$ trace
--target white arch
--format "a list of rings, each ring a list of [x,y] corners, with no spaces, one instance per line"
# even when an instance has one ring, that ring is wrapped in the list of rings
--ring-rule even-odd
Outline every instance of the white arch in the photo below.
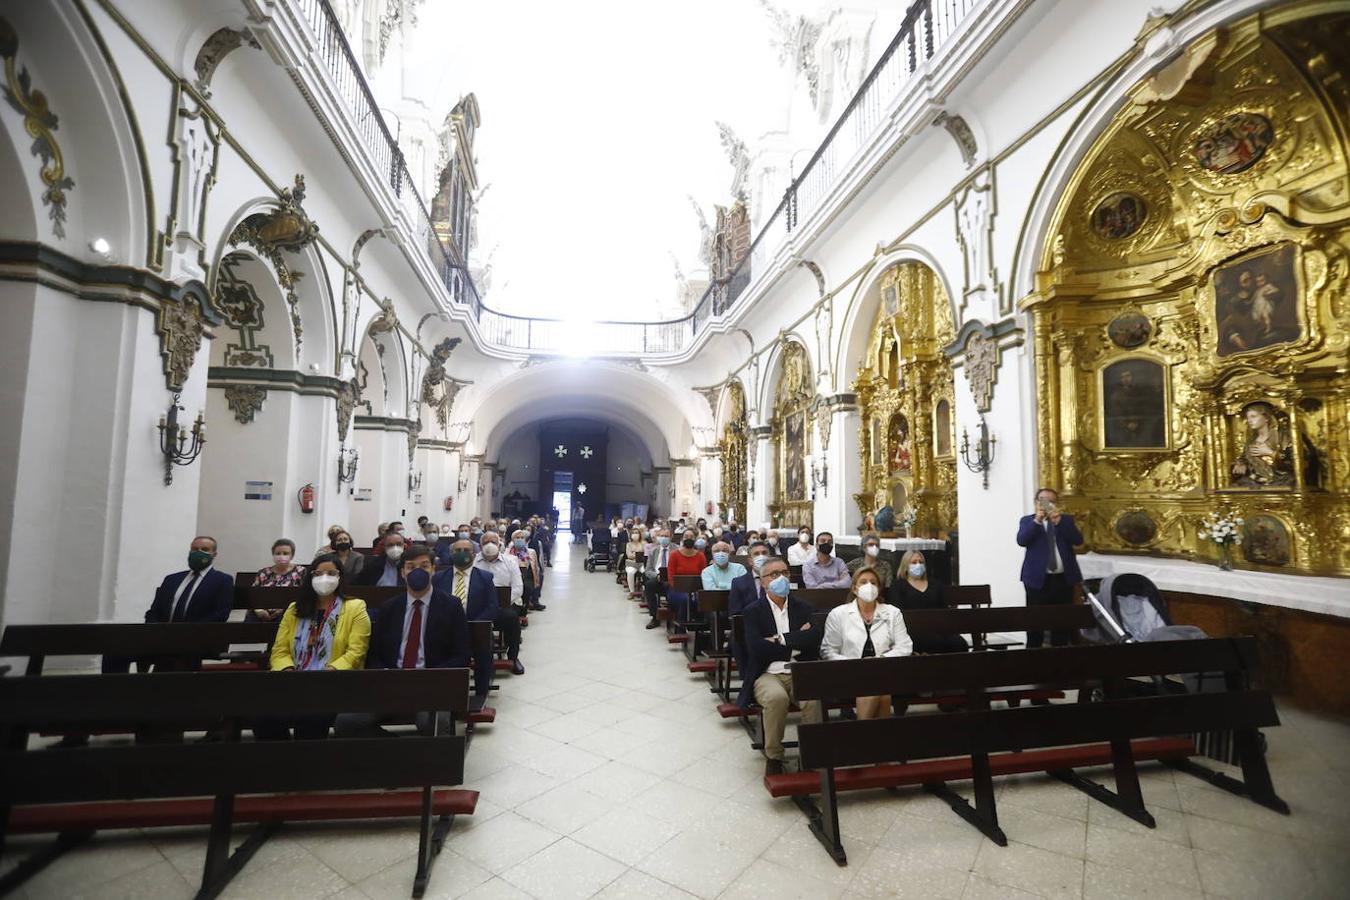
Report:
[[[500,455],[502,446],[513,436],[532,424],[571,417],[595,419],[624,431],[636,439],[647,452],[655,465],[667,465],[673,453],[658,425],[652,420],[647,412],[630,406],[623,402],[616,403],[604,398],[574,398],[571,402],[553,400],[547,403],[518,405],[494,423],[481,442],[487,460],[496,460]]]
[[[794,341],[802,345],[806,357],[812,368],[810,383],[814,385],[814,381],[819,369],[819,361],[813,358],[811,347],[812,343],[796,330],[782,332],[775,340],[764,362],[759,388],[759,394],[756,410],[757,425],[766,425],[773,416],[776,397],[777,382],[781,373],[784,339]]]

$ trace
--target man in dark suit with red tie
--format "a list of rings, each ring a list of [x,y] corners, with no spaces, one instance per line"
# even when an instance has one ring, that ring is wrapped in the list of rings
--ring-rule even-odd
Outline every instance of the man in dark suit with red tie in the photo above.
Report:
[[[402,576],[408,591],[384,603],[372,618],[371,634],[365,665],[366,669],[468,668],[471,661],[468,624],[463,607],[457,598],[437,588],[433,581],[435,558],[433,548],[416,543],[402,557]],[[339,737],[360,737],[386,734],[381,726],[385,721],[376,714],[348,713],[337,716],[334,729]],[[448,712],[437,714],[436,733],[448,733],[452,723]],[[428,734],[432,732],[432,720],[424,714],[418,714],[417,730]]]
[[[217,552],[217,541],[211,536],[198,536],[192,540],[188,557],[188,569],[168,575],[156,591],[153,601],[144,618],[146,623],[176,623],[225,622],[232,610],[234,585],[231,576],[212,568]],[[124,673],[129,671],[132,658],[105,656],[102,662],[103,673]],[[186,662],[188,668],[199,668],[199,659]],[[148,664],[143,660],[138,667],[144,669]]]
[[[1073,548],[1085,542],[1072,517],[1061,512],[1057,504],[1058,496],[1054,488],[1042,487],[1035,495],[1036,513],[1021,518],[1016,539],[1018,544],[1026,548],[1021,573],[1028,606],[1073,603],[1074,588],[1083,581]],[[1052,646],[1066,646],[1071,635],[1066,631],[1051,631]],[[1043,632],[1028,632],[1026,645],[1029,650],[1043,645]]]

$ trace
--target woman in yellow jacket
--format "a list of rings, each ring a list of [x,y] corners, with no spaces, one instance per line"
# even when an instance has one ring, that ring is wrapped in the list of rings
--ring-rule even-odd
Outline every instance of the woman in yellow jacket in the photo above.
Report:
[[[304,597],[287,608],[282,618],[271,650],[270,667],[272,671],[350,670],[363,668],[370,637],[371,625],[365,601],[342,597],[343,567],[335,555],[327,554],[315,559],[308,572]],[[294,732],[295,739],[325,738],[335,718],[335,714],[323,716],[268,717],[254,722],[254,737],[261,740],[289,740]]]

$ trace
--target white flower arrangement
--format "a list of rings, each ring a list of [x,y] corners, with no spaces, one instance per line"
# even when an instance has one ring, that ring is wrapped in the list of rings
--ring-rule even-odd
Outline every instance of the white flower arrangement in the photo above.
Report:
[[[1210,512],[1201,522],[1198,531],[1198,535],[1201,539],[1212,542],[1221,546],[1236,543],[1241,539],[1241,529],[1244,524],[1244,519],[1231,513]]]
[[[896,524],[902,528],[911,528],[917,520],[917,515],[915,511],[912,507],[906,506],[900,514],[896,518]]]

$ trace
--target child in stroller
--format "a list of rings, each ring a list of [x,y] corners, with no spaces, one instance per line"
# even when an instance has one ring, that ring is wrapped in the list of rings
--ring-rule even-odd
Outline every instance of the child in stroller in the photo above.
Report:
[[[589,551],[583,567],[588,571],[594,573],[601,565],[608,571],[612,570],[613,558],[611,554],[612,538],[608,527],[601,525],[591,530],[589,541]]]

